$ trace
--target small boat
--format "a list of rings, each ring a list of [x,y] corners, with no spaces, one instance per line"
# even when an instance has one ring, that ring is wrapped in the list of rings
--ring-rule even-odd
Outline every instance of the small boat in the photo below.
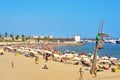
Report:
[[[117,39],[116,44],[120,44],[120,40],[118,40]]]

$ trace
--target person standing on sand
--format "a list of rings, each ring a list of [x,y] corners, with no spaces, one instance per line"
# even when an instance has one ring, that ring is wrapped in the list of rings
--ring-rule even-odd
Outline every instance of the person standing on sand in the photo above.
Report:
[[[45,57],[46,63],[48,60],[48,53],[46,53]]]
[[[83,73],[84,73],[81,67],[79,70],[80,76],[80,80],[83,80]]]

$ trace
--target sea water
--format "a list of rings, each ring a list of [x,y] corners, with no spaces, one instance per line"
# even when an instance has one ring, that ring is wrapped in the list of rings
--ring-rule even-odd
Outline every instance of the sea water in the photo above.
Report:
[[[106,55],[111,57],[115,57],[119,59],[120,59],[120,44],[113,44],[109,43],[105,43],[103,44],[104,48],[103,49],[99,49],[98,51],[98,55],[102,57],[102,56]],[[64,52],[64,51],[68,50],[72,52],[73,51],[75,51],[77,53],[85,52],[89,54],[89,53],[93,54],[95,49],[95,43],[85,43],[85,45],[81,46],[64,46],[56,47],[57,50],[60,50]]]

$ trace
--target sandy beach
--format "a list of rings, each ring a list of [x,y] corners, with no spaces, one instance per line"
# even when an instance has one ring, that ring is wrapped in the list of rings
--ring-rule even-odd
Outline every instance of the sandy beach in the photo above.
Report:
[[[81,66],[81,65],[64,64],[64,63],[59,62],[51,60],[48,60],[47,64],[48,68],[49,69],[42,69],[42,68],[46,62],[45,61],[41,55],[39,55],[40,61],[40,63],[39,64],[35,64],[35,60],[34,56],[33,58],[28,58],[22,55],[17,56],[16,57],[14,53],[5,52],[5,54],[0,56],[0,79],[3,80],[79,80],[79,68],[82,67],[84,72],[84,79],[82,80],[119,80],[120,78],[120,69],[116,74],[115,72],[111,72],[111,70],[108,70],[100,72],[97,73],[97,77],[95,78],[94,79],[93,75],[90,75],[89,70],[91,68]],[[12,66],[12,61],[14,64],[13,69]]]

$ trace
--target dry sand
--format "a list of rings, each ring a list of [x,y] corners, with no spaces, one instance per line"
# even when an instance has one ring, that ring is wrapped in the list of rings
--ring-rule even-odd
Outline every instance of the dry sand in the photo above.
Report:
[[[47,62],[47,65],[49,69],[42,69],[43,65],[44,67],[45,61],[43,58],[42,60],[42,56],[39,56],[40,58],[40,62],[39,64],[35,64],[35,59],[33,58],[28,58],[22,55],[16,56],[12,53],[5,53],[4,55],[0,55],[0,80],[79,80],[79,68],[82,66],[80,65],[65,64],[63,63],[57,62],[50,60]],[[82,80],[120,80],[120,69],[118,73],[111,72],[111,70],[100,72],[97,73],[98,76],[95,78],[91,75],[89,74],[89,70],[85,70],[90,68],[84,67],[83,66],[84,74],[84,79]],[[14,68],[12,68],[12,60],[14,64]]]

